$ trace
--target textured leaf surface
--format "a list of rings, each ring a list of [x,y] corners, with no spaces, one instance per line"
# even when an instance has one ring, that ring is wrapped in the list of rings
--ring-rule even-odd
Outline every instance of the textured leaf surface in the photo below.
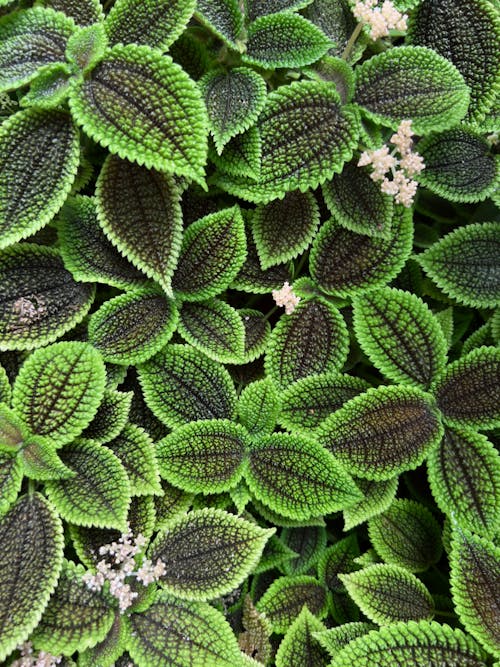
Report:
[[[280,411],[280,401],[278,393],[273,383],[268,377],[254,382],[248,385],[242,392],[239,397],[238,404],[238,411],[239,419],[251,436],[269,435],[274,429],[278,415]]]
[[[36,232],[49,222],[60,209],[69,193],[77,172],[80,154],[78,133],[67,113],[29,108],[11,116],[0,126],[0,171],[2,175],[0,189],[0,249]]]
[[[156,288],[143,288],[128,292],[105,302],[97,312],[92,315],[89,324],[89,338],[95,348],[99,350],[106,361],[126,365],[144,362],[158,352],[170,339],[177,325],[178,313],[175,303],[164,296],[162,292]]]
[[[129,415],[133,393],[117,391],[113,389],[105,389],[103,398],[94,418],[87,428],[81,434],[84,439],[91,439],[103,444],[114,438],[121,432],[127,421]]]
[[[104,395],[105,375],[105,367],[100,355],[88,343],[74,342],[61,342],[36,351],[24,363],[16,379],[13,392],[13,406],[34,434],[50,437],[55,444],[63,444],[77,437],[93,418]]]
[[[220,38],[225,42],[234,48],[238,46],[238,39],[243,27],[243,16],[239,5],[238,0],[198,0],[197,5],[197,15],[201,20],[205,24]]]
[[[271,326],[268,319],[259,311],[252,309],[241,309],[238,312],[242,320],[245,331],[244,358],[246,363],[252,362],[263,354],[267,348],[271,332]]]
[[[447,346],[441,327],[426,304],[416,295],[401,290],[386,287],[361,293],[353,299],[354,311],[354,327],[359,343],[374,365],[393,381],[427,389],[445,367]]]
[[[139,378],[146,402],[157,417],[171,428],[175,428],[191,421],[215,419],[230,419],[234,416],[236,403],[236,394],[232,380],[224,367],[209,359],[201,352],[186,345],[167,345],[155,356],[139,368]]]
[[[246,16],[252,21],[261,16],[286,11],[300,10],[310,4],[311,4],[312,0],[246,0]]]
[[[21,461],[24,475],[35,480],[66,479],[74,476],[74,473],[65,466],[59,457],[51,440],[40,436],[31,436],[26,439],[18,456]]]
[[[316,299],[300,303],[291,315],[283,315],[272,333],[265,359],[266,371],[279,386],[284,387],[297,380],[312,375],[340,370],[347,357],[349,342],[346,324],[339,310],[324,300]]]
[[[80,85],[75,87],[70,98],[70,107],[75,118],[89,136],[121,157],[155,169],[201,179],[206,155],[206,113],[196,85],[170,57],[161,55],[148,47],[129,44],[125,46],[119,45],[108,51],[104,60],[94,68],[87,79]]]
[[[334,627],[324,631],[314,633],[313,635],[333,658],[348,644],[355,639],[365,635],[371,630],[376,628],[373,624],[365,622],[349,622],[342,625]]]
[[[426,272],[445,293],[465,305],[477,307],[496,307],[500,298],[500,223],[494,222],[466,225],[448,234],[417,257]]]
[[[61,11],[73,19],[76,24],[81,25],[89,25],[101,21],[104,16],[101,4],[99,0],[43,0],[43,4],[57,11]]]
[[[9,507],[16,499],[20,491],[23,477],[23,468],[20,458],[14,453],[0,451],[0,513],[5,513]]]
[[[86,74],[104,57],[108,44],[104,26],[100,22],[94,25],[78,28],[68,41],[65,55],[67,60],[73,68]]]
[[[209,151],[210,158],[217,168],[223,172],[236,177],[242,176],[249,179],[258,180],[260,172],[260,165],[262,148],[260,135],[255,124],[246,131],[235,136],[226,143],[220,156],[215,149]]]
[[[122,159],[115,155],[111,155],[105,160],[96,184],[97,215],[101,226],[107,236],[122,254],[145,274],[159,283],[167,294],[171,295],[171,281],[180,250],[182,238],[182,214],[179,200],[180,192],[172,177]]]
[[[291,277],[288,265],[278,265],[264,271],[262,270],[256,247],[251,234],[249,230],[248,235],[247,257],[240,271],[232,282],[231,287],[254,294],[265,294],[282,287],[285,281],[290,281]]]
[[[25,107],[37,107],[41,109],[54,109],[64,104],[69,94],[71,79],[70,75],[71,71],[67,64],[59,63],[53,63],[43,67],[32,81],[28,92],[22,97],[21,104]]]
[[[327,539],[326,529],[321,526],[303,526],[305,527],[285,528],[281,531],[280,538],[284,546],[294,552],[294,557],[283,562],[280,569],[287,575],[294,575],[305,574],[310,571],[324,552],[326,547]]]
[[[0,403],[10,404],[11,396],[11,390],[9,378],[5,369],[0,364]]]
[[[181,598],[198,600],[209,599],[228,592],[238,586],[257,564],[265,543],[274,530],[265,530],[244,520],[220,510],[206,508],[192,512],[171,526],[168,532],[160,533],[150,549],[150,558],[154,561],[160,557],[166,565],[166,571],[161,581],[165,588]]]
[[[26,640],[39,621],[43,611],[56,584],[63,562],[63,549],[64,545],[62,524],[54,509],[42,495],[36,494],[22,496],[0,520],[0,541],[2,545],[0,556],[0,570],[2,574],[0,582],[0,660],[4,660],[16,646]]]
[[[340,0],[333,2],[330,0],[314,0],[305,10],[304,15],[316,25],[328,36],[332,43],[329,53],[333,55],[341,56],[351,35],[356,27],[357,23],[352,13],[348,0]],[[356,49],[354,49],[354,54],[356,54]]]
[[[92,442],[80,440],[66,446],[59,452],[61,459],[66,466],[76,474],[69,480],[49,481],[46,486],[49,497],[65,520],[77,525],[124,529],[130,500],[130,488],[126,472],[119,459],[106,447]]]
[[[364,496],[359,502],[343,510],[343,513],[345,526],[343,530],[348,530],[387,510],[394,499],[397,491],[398,483],[398,478],[395,477],[390,479],[381,481],[377,481],[362,479],[355,479],[355,483],[362,492]]]
[[[163,496],[155,496],[154,500],[155,512],[155,530],[161,531],[166,527],[174,520],[178,517],[184,515],[187,510],[191,505],[193,496],[177,488],[163,480],[160,485],[163,491]]]
[[[328,661],[326,652],[320,644],[314,638],[312,632],[322,632],[325,628],[322,622],[312,615],[306,605],[287,631],[285,636],[279,646],[276,656],[276,667],[289,667],[301,665],[308,665],[308,667],[322,667],[326,665]]]
[[[284,434],[275,434],[270,436],[262,437],[251,445],[248,468],[245,472],[245,479],[253,495],[272,510],[286,517],[300,520],[340,510],[359,499],[361,495],[348,473],[342,468],[328,452],[315,441],[303,437]]]
[[[379,480],[389,479],[404,470],[411,470],[420,465],[431,449],[440,442],[443,432],[439,414],[431,396],[415,388],[399,386],[380,386],[353,398],[321,425],[319,431],[319,439],[352,474],[368,479]]]
[[[29,434],[29,430],[24,423],[15,412],[8,407],[7,403],[0,403],[0,443],[1,451],[9,453],[15,453]]]
[[[431,49],[420,47],[405,46],[395,49],[391,49],[366,61],[356,69],[356,91],[354,100],[366,110],[371,118],[396,128],[401,120],[411,118],[413,131],[423,134],[429,131],[447,130],[461,120],[467,111],[470,96],[468,88],[461,74],[451,62]]]
[[[161,489],[155,447],[153,441],[145,430],[133,424],[127,424],[121,433],[105,445],[118,457],[126,471],[130,485],[131,495],[147,495],[160,493]]]
[[[319,581],[325,585],[329,590],[341,593],[345,592],[345,587],[339,576],[342,573],[347,573],[356,571],[360,568],[354,560],[359,556],[360,552],[356,534],[350,534],[349,536],[336,542],[324,550],[317,565],[318,575]]]

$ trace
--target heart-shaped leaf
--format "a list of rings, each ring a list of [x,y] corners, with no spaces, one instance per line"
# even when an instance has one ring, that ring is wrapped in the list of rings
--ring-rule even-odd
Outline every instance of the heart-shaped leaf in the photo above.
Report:
[[[128,424],[114,439],[107,443],[106,447],[112,451],[120,461],[125,469],[129,480],[131,494],[135,496],[140,495],[160,494],[161,490],[156,452],[153,441],[145,430],[133,424]]]
[[[290,665],[308,665],[308,667],[324,667],[327,661],[326,652],[317,640],[314,639],[313,632],[321,632],[326,629],[322,622],[313,615],[306,605],[287,631],[283,639],[278,648],[276,655],[276,667],[290,667]]]

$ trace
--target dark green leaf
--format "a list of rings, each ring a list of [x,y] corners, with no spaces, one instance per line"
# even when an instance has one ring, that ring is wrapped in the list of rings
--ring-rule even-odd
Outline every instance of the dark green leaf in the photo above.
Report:
[[[304,13],[306,17],[321,29],[328,37],[333,44],[329,52],[334,55],[341,56],[351,35],[356,27],[357,23],[352,13],[348,0],[314,0],[306,9]],[[355,46],[351,59],[357,50]]]
[[[364,495],[363,500],[343,510],[344,524],[344,530],[346,531],[387,510],[394,499],[398,488],[398,476],[391,479],[381,481],[377,481],[355,478],[355,483]]]
[[[298,558],[298,554],[294,552],[277,537],[274,534],[267,542],[260,560],[259,563],[254,570],[254,574],[265,572],[272,570],[277,567],[281,569],[283,568],[284,564],[293,559]]]
[[[166,570],[160,581],[166,589],[182,599],[200,600],[209,599],[229,592],[241,583],[257,564],[265,543],[274,530],[264,530],[249,522],[217,509],[206,508],[191,513],[172,524],[168,531],[159,534],[150,549],[149,557],[155,562],[159,558],[166,564]]]
[[[301,665],[306,665],[309,667],[323,667],[327,665],[328,661],[327,653],[319,643],[313,636],[312,632],[320,632],[325,630],[324,624],[312,614],[305,605],[301,612],[286,632],[285,636],[279,646],[276,655],[276,667],[293,667]]]
[[[133,392],[123,392],[112,389],[106,389],[101,403],[94,418],[87,428],[81,434],[83,438],[94,440],[103,444],[116,437],[123,429],[128,419],[133,396]]]
[[[69,94],[71,81],[71,70],[68,65],[61,63],[55,63],[45,66],[41,69],[31,83],[30,90],[21,98],[21,105],[27,107],[37,107],[40,109],[54,109],[64,104]]]
[[[343,583],[339,577],[341,573],[355,572],[359,567],[355,560],[360,553],[359,547],[356,535],[353,533],[330,546],[324,550],[318,563],[318,578],[329,590],[341,593],[346,591]]]
[[[10,409],[6,403],[0,403],[0,451],[5,452],[10,454],[16,452],[30,434],[29,430],[23,420],[19,418],[15,411]]]
[[[238,635],[238,643],[243,655],[256,662],[255,667],[260,664],[268,664],[272,656],[272,648],[269,639],[272,632],[271,625],[264,615],[259,613],[256,609],[249,595],[246,595],[243,602],[242,613],[242,625],[245,631]],[[248,664],[244,660],[242,666]]]
[[[96,24],[80,28],[69,38],[66,50],[66,59],[71,65],[73,70],[80,71],[86,74],[99,62],[103,59],[108,43],[104,27],[101,22]]]
[[[245,12],[249,20],[252,21],[261,16],[287,11],[291,11],[301,9],[312,3],[312,0],[245,0]]]
[[[56,585],[62,565],[64,544],[62,524],[54,509],[42,495],[35,493],[22,496],[0,520],[0,542],[2,546],[0,553],[0,569],[1,575],[0,586],[0,660],[4,660],[17,646],[26,640],[37,625]]]
[[[197,29],[194,27],[184,31],[174,43],[169,50],[171,56],[188,74],[192,79],[197,80],[202,76],[213,63],[213,53],[210,52],[205,42],[200,39]]]
[[[307,574],[325,551],[327,540],[327,536],[326,529],[321,526],[303,526],[305,527],[285,528],[281,531],[280,538],[282,543],[294,553],[294,557],[290,559],[286,559],[281,565],[280,569],[284,574],[291,575]]]
[[[209,157],[218,169],[229,175],[238,177],[241,176],[251,179],[258,180],[260,172],[260,167],[262,148],[260,135],[255,125],[243,133],[237,135],[231,139],[226,143],[220,156],[215,149],[209,150]]]
[[[0,453],[0,514],[4,514],[17,497],[21,487],[23,476],[23,469],[21,459],[15,453],[11,453],[1,450]]]
[[[93,667],[98,664],[101,667],[112,667],[122,665],[121,658],[127,656],[124,652],[125,642],[129,635],[128,617],[115,613],[112,625],[109,631],[103,640],[84,652],[79,652],[79,667]],[[131,659],[127,657],[124,667],[134,667]]]
[[[238,40],[243,28],[243,17],[238,0],[197,0],[196,16],[216,34],[221,39],[233,48],[238,48]]]
[[[184,515],[190,506],[194,495],[185,492],[177,488],[163,480],[161,484],[163,495],[154,497],[155,515],[155,530],[160,531],[164,529],[178,517]]]
[[[104,17],[102,6],[99,0],[42,0],[44,5],[61,12],[72,18],[77,25],[89,25],[101,21]]]
[[[267,435],[273,432],[280,409],[280,399],[277,390],[270,377],[250,383],[241,393],[238,400],[238,411],[239,419],[250,435],[260,437],[258,436]]]
[[[132,495],[148,495],[161,493],[161,489],[155,447],[152,440],[145,430],[133,424],[129,424],[122,430],[120,434],[105,445],[118,457],[126,471],[130,485],[130,491]]]
[[[0,403],[10,404],[11,396],[11,390],[9,378],[5,369],[0,365]]]
[[[270,293],[272,290],[281,288],[285,281],[290,281],[291,277],[288,265],[281,265],[275,266],[265,271],[262,270],[256,247],[250,232],[248,233],[248,252],[246,260],[238,274],[232,282],[231,287],[238,290],[248,292],[255,294],[263,294]]]
[[[245,331],[245,340],[244,359],[245,363],[252,362],[264,354],[267,348],[271,332],[271,326],[268,319],[259,311],[251,309],[242,309],[238,311],[243,323]]]
[[[333,83],[343,103],[350,102],[353,98],[355,87],[355,79],[354,70],[344,59],[326,55],[323,58],[309,68],[305,70],[307,76],[316,80],[325,81]],[[362,133],[364,128],[362,127]]]
[[[24,475],[32,479],[43,481],[54,479],[66,479],[74,477],[74,473],[64,465],[57,453],[51,440],[40,436],[30,436],[24,443],[18,457],[21,462]]]

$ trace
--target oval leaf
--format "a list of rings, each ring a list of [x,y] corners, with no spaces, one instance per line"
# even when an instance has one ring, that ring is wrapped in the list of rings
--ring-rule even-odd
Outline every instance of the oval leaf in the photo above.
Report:
[[[280,399],[276,388],[270,377],[250,383],[241,393],[238,400],[238,411],[239,419],[250,435],[254,436],[269,435],[274,429],[278,415],[280,411]]]
[[[153,441],[145,430],[133,424],[129,424],[112,440],[105,445],[116,455],[125,469],[130,483],[130,491],[133,496],[156,494],[162,494],[160,483],[158,465],[156,458],[156,449]]]
[[[290,665],[308,665],[308,667],[323,667],[326,663],[326,653],[322,646],[314,638],[313,633],[325,631],[325,625],[313,615],[305,605],[299,615],[291,625],[279,646],[276,655],[276,667],[290,667]]]

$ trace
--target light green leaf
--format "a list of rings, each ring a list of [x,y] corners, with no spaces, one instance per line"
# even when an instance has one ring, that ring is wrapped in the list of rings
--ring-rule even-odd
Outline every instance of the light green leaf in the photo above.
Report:
[[[9,378],[6,371],[0,363],[0,403],[10,404],[11,398],[11,390]]]
[[[313,615],[305,605],[301,612],[289,628],[279,646],[276,655],[276,667],[293,667],[301,665],[306,665],[309,667],[324,667],[328,661],[326,652],[317,640],[314,639],[313,632],[321,632],[326,629],[322,622]]]
[[[23,477],[23,469],[20,457],[13,453],[6,452],[2,449],[0,452],[0,514],[4,514],[8,509],[11,504],[15,501],[20,491]]]
[[[12,404],[14,408],[34,434],[50,438],[54,444],[59,445],[69,442],[79,435],[92,420],[104,395],[105,377],[105,367],[100,355],[90,344],[79,342],[60,342],[33,352],[21,368],[14,384]]]
[[[78,132],[67,113],[33,108],[21,111],[9,117],[0,127],[0,170],[2,174],[0,189],[0,249],[35,233],[46,225],[60,209],[69,193],[77,172],[80,155]]]
[[[198,0],[195,16],[222,40],[233,48],[239,48],[238,40],[243,29],[243,17],[238,0]]]
[[[33,630],[37,625],[56,585],[62,565],[64,544],[62,524],[55,510],[49,502],[37,492],[21,497],[0,520],[0,542],[2,546],[0,553],[0,571],[2,575],[0,581],[0,660],[3,661],[18,645],[27,640]]]
[[[143,495],[160,494],[161,490],[158,466],[155,447],[153,441],[145,430],[133,424],[128,424],[119,435],[105,445],[117,456],[121,462],[128,476],[130,485],[130,491],[132,495]]]
[[[93,24],[103,20],[104,14],[100,0],[39,0],[46,6],[63,13],[72,18],[76,24],[84,26]]]
[[[29,430],[24,422],[19,417],[14,410],[10,409],[6,403],[0,403],[0,451],[11,454],[17,451],[24,441],[30,434]]]
[[[155,523],[154,530],[161,531],[166,528],[179,517],[185,514],[192,502],[193,495],[185,492],[175,487],[162,479],[161,484],[163,495],[154,497],[155,519]]]
[[[72,35],[68,41],[66,51],[66,59],[77,72],[87,73],[103,59],[108,45],[108,41],[106,35],[104,27],[101,22],[96,24],[80,28]]]
[[[237,177],[242,176],[249,179],[259,180],[260,168],[262,148],[260,135],[256,126],[254,125],[247,131],[237,135],[228,141],[224,146],[222,153],[219,155],[215,149],[209,149],[209,155],[210,159],[220,171],[226,174]]]
[[[117,391],[113,389],[105,389],[103,398],[94,418],[87,428],[81,434],[84,439],[90,439],[103,444],[119,435],[126,423],[129,415],[133,393]]]
[[[280,411],[280,398],[277,390],[270,377],[250,383],[241,393],[238,400],[238,411],[239,419],[250,435],[257,437],[264,435],[269,435],[274,429],[278,415]]]
[[[186,176],[199,181],[203,180],[203,167],[206,156],[206,113],[197,86],[170,57],[161,55],[149,47],[131,44],[124,46],[118,45],[107,51],[106,56],[82,83],[75,86],[70,97],[70,107],[75,119],[88,135],[119,156],[150,168]]]
[[[359,546],[356,535],[353,533],[346,537],[336,542],[323,551],[319,560],[317,568],[319,581],[326,586],[329,590],[340,593],[345,593],[345,587],[339,576],[342,573],[354,572],[360,568],[355,561],[360,554]]]
[[[199,351],[187,345],[167,345],[156,355],[146,363],[139,367],[139,377],[145,400],[155,415],[172,429],[189,422],[204,419],[232,419],[235,413],[236,401],[236,394],[233,382],[225,368]]]
[[[292,11],[301,9],[312,3],[312,0],[245,0],[245,13],[249,20],[252,21],[261,16],[287,11]]]
[[[133,667],[133,663],[127,653],[124,652],[125,642],[129,635],[129,625],[127,616],[115,613],[112,625],[109,631],[103,640],[91,648],[79,653],[78,660],[79,667],[93,667],[98,664],[101,667],[117,667],[123,664],[123,667]],[[120,661],[125,660],[124,664]]]
[[[400,122],[405,119],[412,119],[412,128],[417,134],[448,129],[459,122],[467,112],[470,96],[468,87],[458,69],[448,60],[431,49],[423,47],[404,46],[398,48],[394,48],[372,57],[356,68],[356,91],[354,101],[361,105],[370,118],[396,129]]]
[[[71,70],[68,65],[61,63],[52,63],[41,68],[36,76],[32,81],[29,91],[21,98],[20,104],[25,107],[37,107],[40,109],[54,109],[63,105],[69,95],[71,80]]]
[[[147,553],[154,562],[159,558],[166,564],[166,570],[161,579],[162,585],[170,592],[183,599],[198,600],[210,599],[229,592],[241,583],[257,564],[265,543],[275,529],[265,530],[247,521],[217,509],[206,508],[201,510],[193,511],[170,526],[169,530],[159,534]]]
[[[43,481],[54,479],[66,479],[74,477],[74,473],[64,465],[57,453],[51,440],[40,436],[30,436],[25,441],[18,457],[22,465],[24,475],[31,479]]]
[[[377,628],[372,623],[362,622],[349,622],[342,625],[330,628],[320,632],[314,632],[313,636],[328,652],[333,658],[348,644],[356,638],[364,636],[371,630]]]
[[[364,495],[363,500],[343,510],[344,524],[344,530],[346,531],[387,510],[395,498],[398,486],[398,476],[387,480],[377,481],[355,478],[355,483]]]

